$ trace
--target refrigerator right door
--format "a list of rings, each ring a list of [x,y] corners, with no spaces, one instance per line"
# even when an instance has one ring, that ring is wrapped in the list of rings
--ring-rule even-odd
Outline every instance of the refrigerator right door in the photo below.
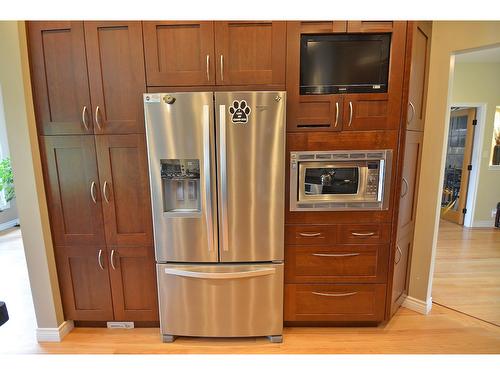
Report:
[[[218,144],[217,154],[219,222],[219,258],[221,262],[244,262],[277,261],[283,260],[284,246],[284,232],[285,128],[286,92],[217,92],[215,96],[216,102],[216,133]]]

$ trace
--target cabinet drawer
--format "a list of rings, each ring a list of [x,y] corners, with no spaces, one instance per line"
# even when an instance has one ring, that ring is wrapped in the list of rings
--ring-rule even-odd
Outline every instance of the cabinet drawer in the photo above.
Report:
[[[390,231],[391,227],[390,224],[377,224],[369,225],[345,224],[338,226],[338,234],[337,232],[338,243],[345,244],[374,244],[389,243],[390,239]]]
[[[334,244],[336,241],[336,226],[318,225],[287,225],[285,228],[285,244],[306,245],[325,245]]]
[[[295,283],[319,283],[332,282],[365,283],[378,283],[385,282],[387,278],[388,250],[388,245],[339,245],[335,246],[287,246],[285,256],[285,278],[286,282]]]
[[[285,284],[285,321],[323,321],[327,322],[374,321],[378,322],[384,320],[385,296],[385,284],[355,285],[343,284],[345,285],[335,285],[321,284],[313,285]]]

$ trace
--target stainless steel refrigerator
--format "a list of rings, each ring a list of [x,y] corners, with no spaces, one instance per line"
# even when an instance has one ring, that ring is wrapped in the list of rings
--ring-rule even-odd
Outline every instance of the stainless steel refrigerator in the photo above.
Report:
[[[281,342],[283,318],[284,200],[285,120],[286,92],[198,92],[194,93],[144,93],[144,102],[152,200],[161,330],[163,342],[173,341],[177,336],[227,337],[269,336],[272,341]]]

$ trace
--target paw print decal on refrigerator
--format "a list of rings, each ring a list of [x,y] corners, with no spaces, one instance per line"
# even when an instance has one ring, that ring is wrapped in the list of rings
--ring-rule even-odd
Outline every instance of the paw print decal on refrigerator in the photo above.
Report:
[[[231,115],[231,120],[233,124],[245,124],[248,122],[248,118],[251,112],[250,108],[247,104],[245,100],[237,101],[236,99],[232,104],[232,105],[229,109],[229,111]]]

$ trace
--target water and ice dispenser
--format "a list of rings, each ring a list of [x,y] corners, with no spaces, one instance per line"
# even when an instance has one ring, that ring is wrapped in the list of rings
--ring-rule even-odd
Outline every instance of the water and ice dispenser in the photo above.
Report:
[[[163,211],[166,213],[201,213],[200,186],[200,163],[199,159],[161,159],[161,173],[163,197]]]

